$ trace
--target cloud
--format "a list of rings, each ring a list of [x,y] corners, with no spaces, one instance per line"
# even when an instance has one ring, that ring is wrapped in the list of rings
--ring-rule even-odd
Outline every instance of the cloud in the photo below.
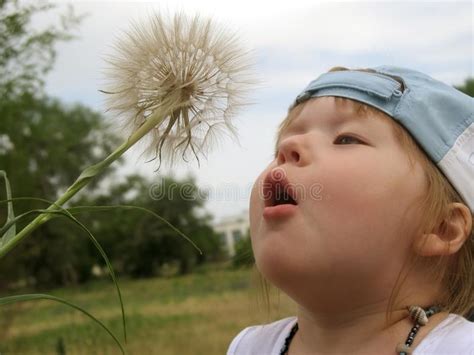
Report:
[[[336,50],[346,52],[363,49],[368,50],[384,47],[413,49],[433,43],[446,41],[454,34],[469,33],[472,40],[472,4],[466,3],[458,3],[454,6],[448,2],[416,2],[412,3],[400,2],[317,2],[302,10],[287,9],[270,17],[264,16],[257,23],[249,24],[246,31],[251,37],[256,46],[271,46],[277,48],[285,48],[292,51],[305,51],[317,48],[324,50]],[[261,30],[255,31],[256,27]]]

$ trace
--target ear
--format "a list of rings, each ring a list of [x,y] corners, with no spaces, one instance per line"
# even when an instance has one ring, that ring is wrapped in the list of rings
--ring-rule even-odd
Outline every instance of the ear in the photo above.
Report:
[[[422,235],[414,242],[415,251],[422,256],[429,256],[448,255],[456,253],[470,236],[472,228],[472,217],[470,209],[465,205],[461,203],[451,203],[449,217],[445,220],[431,233]]]

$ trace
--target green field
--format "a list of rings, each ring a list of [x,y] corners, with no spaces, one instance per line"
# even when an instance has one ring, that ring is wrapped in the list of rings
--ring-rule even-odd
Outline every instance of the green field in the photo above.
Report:
[[[270,312],[263,304],[260,289],[252,270],[221,270],[203,270],[199,273],[183,277],[131,280],[119,279],[124,301],[128,328],[128,341],[126,347],[128,354],[158,354],[162,355],[181,354],[224,354],[233,337],[246,326],[264,323],[294,314],[295,306],[286,298],[272,290]],[[0,354],[61,354],[59,343],[64,344],[65,354],[120,354],[120,350],[105,331],[83,314],[62,304],[42,300],[19,303],[1,307],[0,312]],[[122,340],[121,313],[113,282],[102,280],[74,288],[51,290],[49,294],[66,299],[84,308],[102,321]]]

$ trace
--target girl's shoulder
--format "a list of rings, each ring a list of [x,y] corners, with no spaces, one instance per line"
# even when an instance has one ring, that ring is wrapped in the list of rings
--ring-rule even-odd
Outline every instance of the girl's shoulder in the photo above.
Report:
[[[430,332],[415,349],[413,353],[415,355],[442,354],[451,354],[474,355],[474,323],[459,315],[450,313],[448,317],[434,328]]]
[[[288,317],[268,324],[262,325],[251,326],[244,329],[232,340],[228,350],[227,355],[244,355],[279,354],[280,349],[284,344],[285,339],[298,319],[295,317]]]

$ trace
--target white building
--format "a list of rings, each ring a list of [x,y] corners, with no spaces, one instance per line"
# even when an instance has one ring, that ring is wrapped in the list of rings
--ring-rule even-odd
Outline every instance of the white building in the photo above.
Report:
[[[225,217],[213,224],[214,229],[220,236],[230,256],[235,256],[235,243],[239,240],[247,236],[249,232],[249,222],[248,211],[243,211],[239,214]]]

